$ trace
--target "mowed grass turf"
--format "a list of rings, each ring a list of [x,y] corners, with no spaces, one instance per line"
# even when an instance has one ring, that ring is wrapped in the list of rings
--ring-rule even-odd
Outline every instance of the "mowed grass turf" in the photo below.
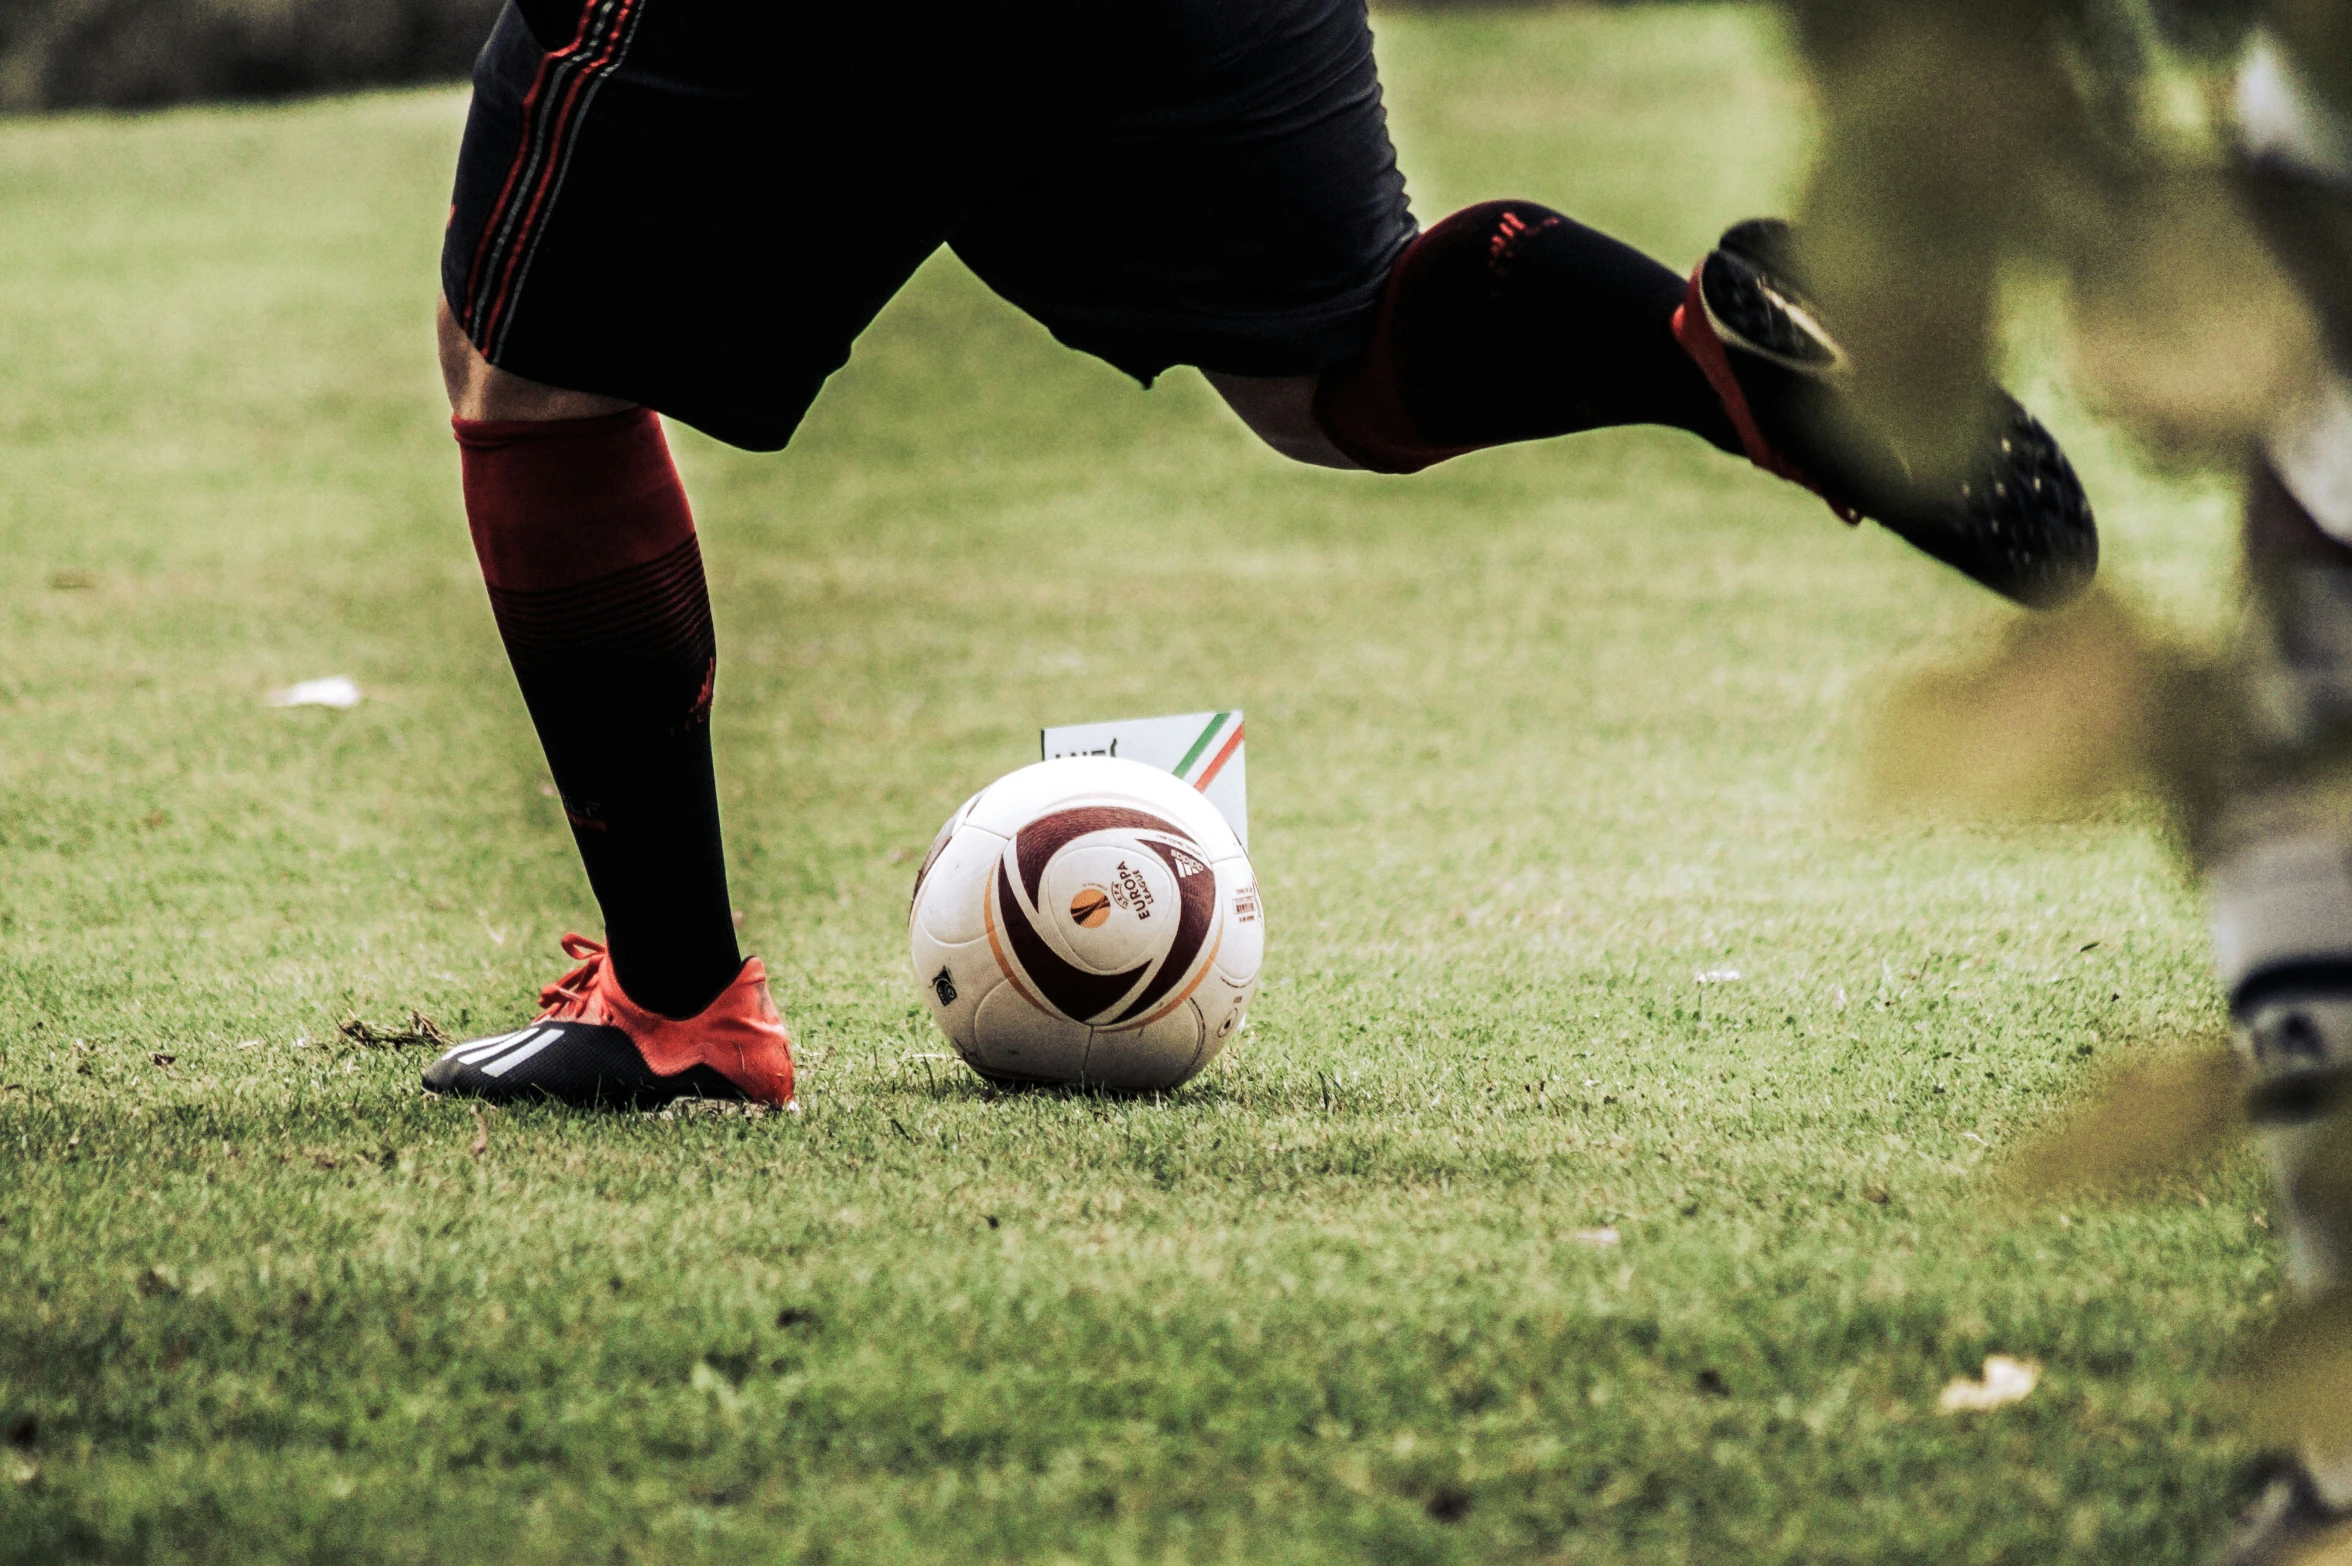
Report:
[[[2276,1301],[2275,1248],[2250,1160],[2133,1205],[2001,1211],[1984,1194],[2001,1153],[2110,1062],[2217,1026],[2193,898],[2145,821],[1969,830],[1864,818],[1851,805],[1863,715],[1893,669],[2001,623],[2006,610],[1897,543],[1678,435],[1626,431],[1477,456],[1411,481],[1307,472],[1258,449],[1188,371],[1147,393],[1051,342],[943,257],[883,316],[784,457],[750,457],[677,432],[710,559],[723,647],[716,724],[738,905],[803,1040],[802,1114],[634,1116],[425,1100],[422,1050],[349,1043],[344,1020],[486,1030],[526,1017],[564,930],[597,924],[473,568],[428,340],[434,257],[463,96],[439,91],[283,107],[7,124],[0,144],[0,1390],[0,1560],[2190,1561],[2215,1537],[2249,1446],[2228,1401],[2232,1342]],[[958,799],[1032,756],[1040,723],[1244,706],[1272,951],[1252,1025],[1214,1070],[1164,1101],[985,1093],[930,1031],[905,970],[902,918],[916,855]],[[1393,118],[1423,217],[1498,192],[1542,197],[1685,265],[1725,222],[1793,197],[1808,134],[1805,98],[1762,12],[1678,7],[1379,18]],[[2224,495],[2146,476],[2070,400],[2041,388],[2103,504],[2114,574],[2187,613],[2210,613],[2228,546]],[[1937,1391],[1995,1351],[2044,1361],[2042,1389],[1997,1415],[1939,1416]],[[339,672],[369,693],[356,711],[270,709],[270,689]]]

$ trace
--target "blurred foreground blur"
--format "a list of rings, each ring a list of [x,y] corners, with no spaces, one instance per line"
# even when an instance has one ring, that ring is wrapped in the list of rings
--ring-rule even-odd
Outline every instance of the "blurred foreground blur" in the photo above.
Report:
[[[2021,278],[2054,281],[2066,300],[2075,373],[2099,405],[2155,454],[2244,475],[2243,611],[2226,654],[2184,650],[2111,592],[2049,622],[2019,625],[1986,657],[1912,679],[1890,706],[1872,776],[1880,795],[1982,812],[2084,808],[2127,790],[2158,800],[2205,887],[2237,1064],[2213,1045],[2117,1073],[2091,1104],[2012,1163],[2014,1186],[2070,1194],[2184,1172],[2241,1122],[2257,1133],[2277,1187],[2293,1303],[2255,1358],[2253,1426],[2280,1459],[2222,1559],[2226,1566],[2273,1566],[2352,1555],[2352,5],[2339,0],[2193,2],[1791,0],[1788,9],[1821,84],[1827,134],[1806,228],[1821,293],[1851,328],[1856,356],[1884,367],[1870,414],[1913,460],[1948,463],[1962,447],[1948,413],[1992,372],[2003,293]]]

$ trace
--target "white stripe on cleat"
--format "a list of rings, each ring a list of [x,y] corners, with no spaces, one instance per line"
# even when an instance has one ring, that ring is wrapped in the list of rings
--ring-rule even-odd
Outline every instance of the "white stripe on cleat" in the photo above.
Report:
[[[462,1045],[451,1051],[451,1055],[468,1065],[479,1066],[485,1061],[520,1043],[525,1042],[539,1030],[527,1028],[506,1034]]]
[[[487,1076],[500,1077],[531,1058],[558,1040],[562,1035],[559,1029],[550,1028],[502,1057],[493,1064],[486,1064],[479,1067]]]

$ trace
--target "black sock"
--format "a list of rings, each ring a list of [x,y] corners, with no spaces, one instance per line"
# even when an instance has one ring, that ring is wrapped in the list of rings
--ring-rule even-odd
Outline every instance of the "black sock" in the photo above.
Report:
[[[708,723],[716,647],[703,568],[686,501],[652,413],[545,424],[460,422],[469,516],[499,627],[604,916],[615,975],[625,995],[648,1010],[680,1019],[698,1014],[741,970],[726,883]]]
[[[1410,471],[1466,450],[1619,425],[1659,424],[1688,430],[1731,454],[1742,452],[1740,439],[1705,376],[1672,336],[1671,320],[1684,299],[1686,280],[1638,251],[1535,203],[1498,200],[1455,213],[1415,240],[1393,271],[1372,346],[1363,358],[1326,376],[1316,411],[1335,442],[1363,465],[1383,471]]]

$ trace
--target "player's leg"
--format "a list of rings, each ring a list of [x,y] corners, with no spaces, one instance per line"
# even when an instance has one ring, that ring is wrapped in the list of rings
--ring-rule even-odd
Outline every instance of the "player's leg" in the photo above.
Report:
[[[1240,420],[1259,439],[1282,456],[1309,465],[1352,471],[1364,466],[1339,448],[1315,415],[1315,402],[1322,378],[1319,374],[1280,376],[1247,376],[1204,368],[1203,376]]]
[[[544,995],[536,1025],[460,1044],[427,1070],[426,1085],[440,1091],[643,1103],[683,1094],[791,1099],[791,1047],[756,960],[746,964],[737,949],[724,868],[708,723],[717,644],[690,511],[655,414],[622,398],[549,386],[489,365],[443,301],[438,312],[439,348],[461,456],[467,517],[497,623],[606,923],[607,947],[566,941],[583,966]]]
[[[1248,426],[1282,454],[1318,465],[1404,471],[1481,446],[1635,422],[1675,424],[1736,453],[1742,437],[1706,373],[1674,335],[1686,280],[1627,245],[1530,203],[1485,203],[1417,235],[1388,129],[1362,0],[1265,0],[1251,7],[1143,0],[1050,61],[1056,140],[951,239],[956,251],[986,280],[1069,342],[1147,381],[1174,363],[1197,365]]]
[[[1701,367],[1675,338],[1675,322],[1686,292],[1684,278],[1632,247],[1534,203],[1495,200],[1453,214],[1419,236],[1393,268],[1366,353],[1326,373],[1318,390],[1317,419],[1364,467],[1406,473],[1481,447],[1617,426],[1655,423],[1688,430],[1728,452],[1740,452],[1740,434]]]
[[[565,938],[579,967],[541,993],[545,1012],[528,1027],[456,1047],[426,1073],[428,1088],[493,1096],[643,1102],[695,1091],[788,1101],[794,1088],[790,1044],[758,963],[736,949],[708,725],[716,678],[716,640],[696,525],[655,409],[752,449],[780,448],[862,325],[939,240],[939,229],[843,206],[864,182],[894,198],[909,190],[905,179],[840,180],[857,159],[815,172],[783,203],[769,181],[788,158],[821,143],[825,114],[845,106],[809,73],[827,71],[819,41],[756,35],[794,24],[771,7],[620,5],[609,0],[543,0],[503,17],[479,65],[443,256],[440,343],[461,454],[467,515],[493,611],[605,922],[605,943]]]
[[[1147,380],[1174,363],[1201,367],[1249,425],[1283,453],[1308,462],[1403,473],[1485,446],[1639,422],[1677,426],[1823,492],[1844,514],[1874,516],[1922,548],[2025,602],[2051,603],[2079,589],[2095,564],[2095,533],[2079,486],[2045,431],[1987,387],[1988,434],[1970,470],[1942,483],[1912,480],[1899,459],[1851,436],[1841,414],[1852,369],[1806,308],[1776,226],[1741,224],[1690,278],[1538,203],[1489,201],[1416,235],[1386,124],[1362,0],[1262,0],[1249,7],[1145,0],[1068,40],[1049,61],[1053,132],[1030,168],[952,237],[973,270],[1061,337]]]
[[[655,415],[620,398],[548,386],[489,365],[442,302],[440,346],[461,460],[468,523],[494,616],[602,913],[615,987],[656,1016],[695,1018],[743,972],[727,890],[708,719],[718,652],[693,518]]]
[[[2096,565],[2096,531],[2082,488],[2050,433],[1998,388],[1985,387],[1980,407],[1954,410],[1985,431],[1961,471],[1935,476],[1878,441],[1852,407],[1860,376],[1807,300],[1784,225],[1762,221],[1736,225],[1688,279],[1635,249],[1534,202],[1495,200],[1455,213],[1419,237],[1395,265],[1367,351],[1324,375],[1313,411],[1334,444],[1367,468],[1407,473],[1482,447],[1632,423],[1676,426],[1821,494],[1846,521],[1868,517],[1994,589],[2036,607],[2064,601],[2088,583]]]
[[[620,398],[551,387],[488,365],[442,303],[439,340],[460,452],[468,523],[500,632],[605,918],[612,964],[620,986],[652,1012],[692,1017],[731,982],[741,967],[725,878],[707,722],[716,651],[709,599],[689,505],[655,415]]]
[[[2240,92],[2247,189],[2328,333],[2334,361],[2270,442],[2246,489],[2246,753],[2217,828],[2206,879],[2218,962],[2247,1074],[2248,1105],[2273,1172],[2291,1290],[2307,1305],[2352,1302],[2352,829],[2352,568],[2352,245],[2352,116],[2325,106],[2272,45],[2252,56]],[[2283,1566],[2323,1542],[2352,1543],[2352,1444],[2318,1436],[2280,1458],[2271,1481],[2224,1554],[2226,1566]]]
[[[1657,424],[1684,429],[1735,455],[1743,452],[1742,435],[1703,368],[1675,335],[1687,291],[1685,279],[1632,247],[1529,202],[1489,202],[1454,215],[1414,240],[1390,274],[1365,352],[1318,375],[1275,379],[1206,374],[1237,414],[1278,452],[1322,465],[1407,473],[1482,447],[1626,425]]]

